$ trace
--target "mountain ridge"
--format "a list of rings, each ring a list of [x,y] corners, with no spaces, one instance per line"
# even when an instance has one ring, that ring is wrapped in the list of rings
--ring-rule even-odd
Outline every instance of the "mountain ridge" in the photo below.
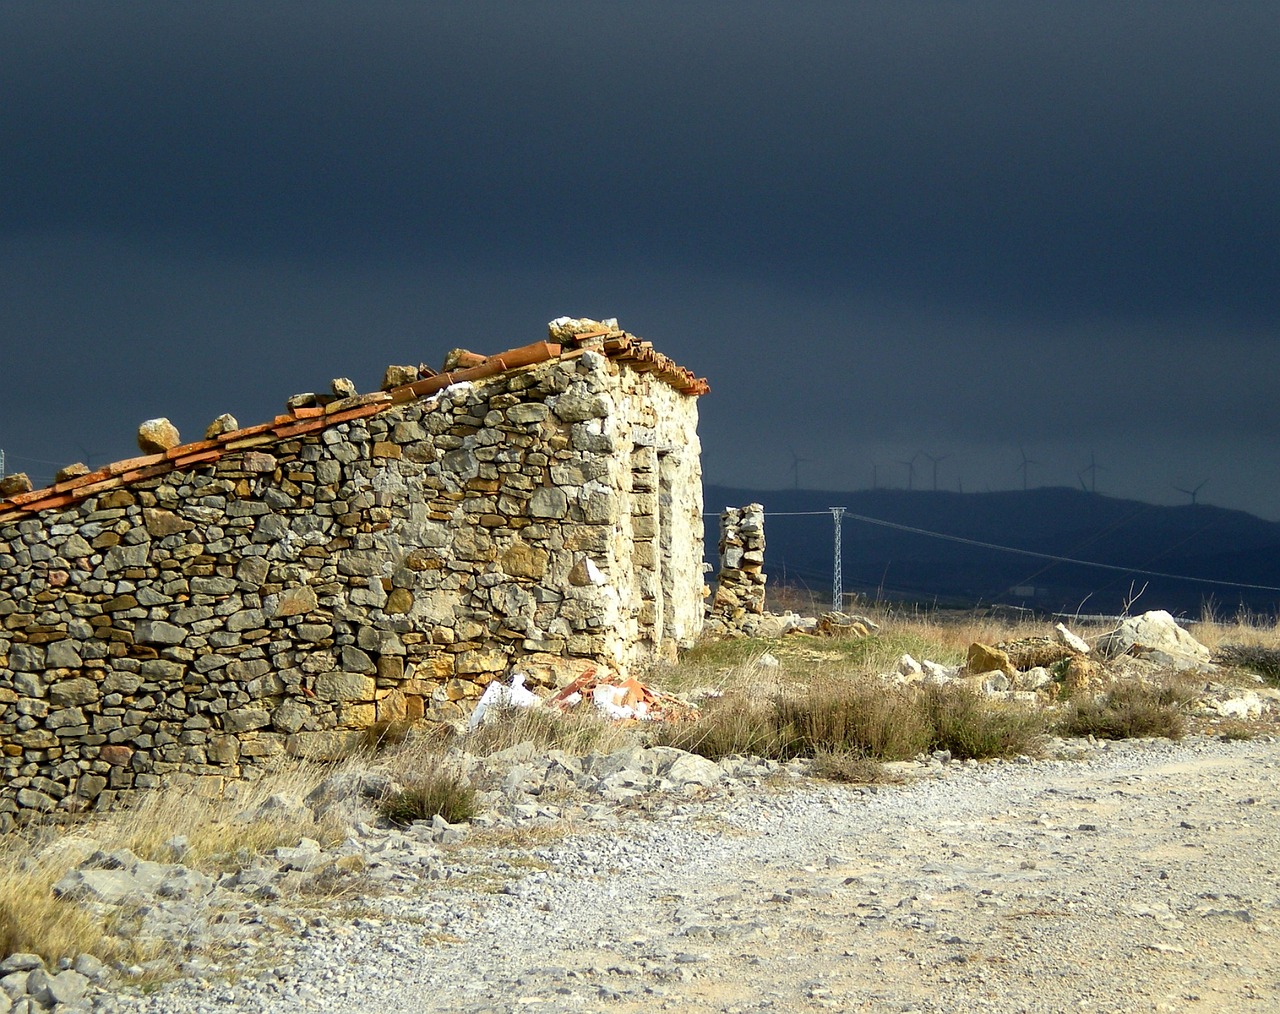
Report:
[[[831,587],[833,563],[833,504],[847,507],[842,529],[843,590],[874,599],[954,605],[1010,604],[1048,612],[1120,612],[1140,599],[1143,607],[1197,615],[1208,605],[1218,612],[1280,613],[1280,525],[1241,511],[1204,504],[1163,506],[1065,487],[977,493],[923,490],[758,490],[706,483],[707,557],[715,565],[718,514],[725,507],[760,501],[766,509],[766,570],[772,583],[798,584],[818,592]]]

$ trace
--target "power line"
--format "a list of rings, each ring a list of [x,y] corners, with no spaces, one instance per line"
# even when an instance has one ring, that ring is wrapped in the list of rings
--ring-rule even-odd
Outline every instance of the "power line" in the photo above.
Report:
[[[1280,592],[1280,587],[1187,576],[1085,560],[1000,545],[979,540],[936,532],[848,512],[847,517],[873,525],[977,547],[1059,562],[1151,577],[1188,581],[1227,587],[1276,592]]]
[[[1224,587],[1273,592],[1280,592],[1280,587],[1189,576],[1085,560],[1002,545],[965,537],[942,533],[846,511],[842,511],[844,517],[871,525],[956,543],[1050,561],[1144,576],[1185,581]],[[765,517],[827,516],[833,513],[834,508],[824,511],[792,512],[765,512]],[[705,512],[703,516],[713,516],[714,512]]]

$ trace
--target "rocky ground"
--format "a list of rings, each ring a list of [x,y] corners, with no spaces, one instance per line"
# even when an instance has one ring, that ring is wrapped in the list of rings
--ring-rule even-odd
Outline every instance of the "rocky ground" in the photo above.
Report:
[[[420,823],[402,831],[359,822],[340,848],[286,850],[215,886],[194,884],[179,862],[128,872],[128,857],[99,857],[98,866],[126,879],[148,873],[163,882],[138,918],[170,936],[174,954],[203,935],[222,933],[226,946],[212,958],[190,953],[180,978],[151,991],[91,981],[99,970],[84,968],[87,991],[57,1008],[123,1012],[274,1011],[489,1011],[534,1010],[1201,1011],[1280,1010],[1280,749],[1272,736],[1231,743],[1196,735],[1178,744],[1158,739],[1110,745],[1058,740],[1050,759],[958,764],[932,761],[897,766],[905,783],[861,788],[811,781],[792,768],[761,763],[715,767],[674,751],[638,751],[584,760],[511,755],[490,803],[491,825],[466,831]],[[0,981],[32,1011],[36,991],[18,992],[9,978]]]

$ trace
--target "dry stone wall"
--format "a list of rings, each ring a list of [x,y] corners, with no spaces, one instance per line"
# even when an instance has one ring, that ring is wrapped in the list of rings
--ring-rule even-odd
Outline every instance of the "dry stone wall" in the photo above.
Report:
[[[535,683],[561,683],[591,665],[623,669],[696,637],[702,620],[701,495],[696,399],[592,350],[506,373],[291,439],[276,439],[0,526],[0,829],[34,813],[109,805],[130,790],[183,780],[211,792],[281,753],[320,758],[341,755],[372,722],[458,716],[489,682],[518,666]]]
[[[753,503],[739,508],[728,508],[721,513],[719,531],[719,569],[716,589],[708,610],[707,625],[708,633],[720,636],[741,636],[747,633],[744,627],[752,627],[764,612],[766,575],[763,569],[765,546],[763,505]]]

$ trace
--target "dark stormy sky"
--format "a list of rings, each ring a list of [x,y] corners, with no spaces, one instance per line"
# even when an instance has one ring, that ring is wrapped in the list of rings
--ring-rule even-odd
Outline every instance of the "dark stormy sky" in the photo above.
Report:
[[[1098,491],[1175,504],[1202,482],[1199,499],[1280,519],[1280,128],[1280,8],[1274,3],[703,2],[215,3],[5,4],[0,11],[0,437],[9,465],[45,482],[60,464],[131,457],[138,422],[165,414],[192,440],[223,410],[249,425],[281,411],[285,397],[345,375],[372,391],[388,362],[438,362],[456,344],[487,353],[540,339],[555,315],[612,316],[713,383],[700,407],[708,481],[765,487],[905,486],[915,454],[915,485],[948,488],[1003,489],[1029,484],[1077,484],[1094,454]]]

